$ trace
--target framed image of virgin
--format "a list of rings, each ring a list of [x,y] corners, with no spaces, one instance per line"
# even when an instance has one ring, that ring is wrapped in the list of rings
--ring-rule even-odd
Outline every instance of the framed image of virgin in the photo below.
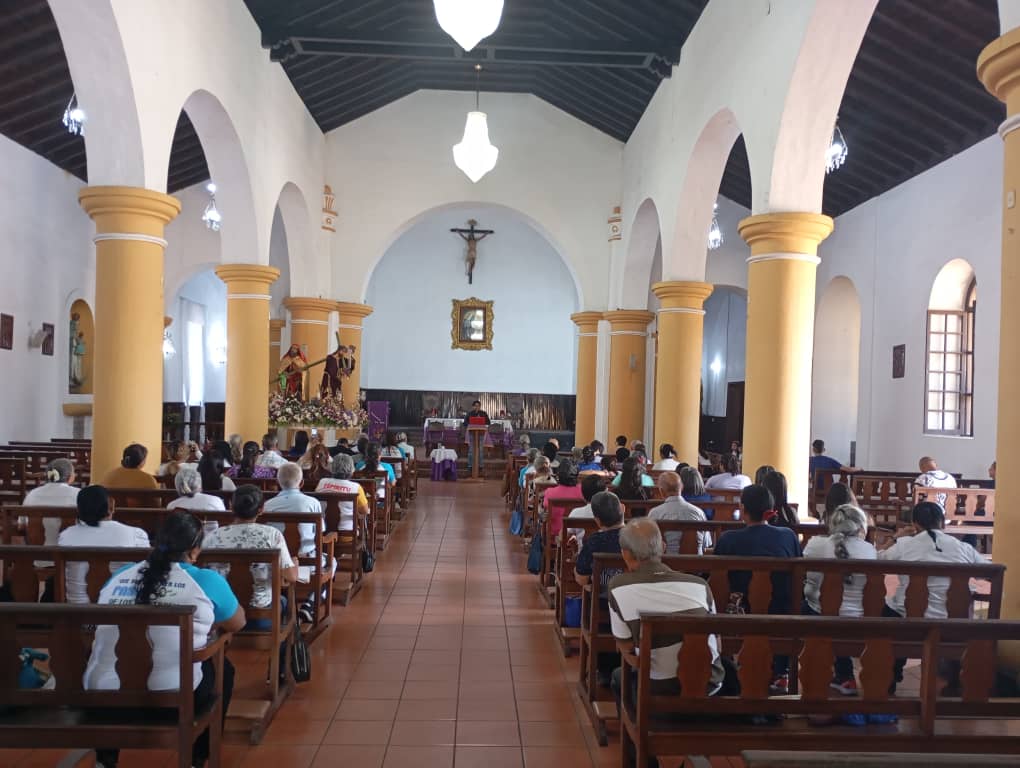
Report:
[[[491,350],[493,334],[493,302],[481,300],[473,297],[465,300],[452,300],[451,326],[451,348],[467,350]]]

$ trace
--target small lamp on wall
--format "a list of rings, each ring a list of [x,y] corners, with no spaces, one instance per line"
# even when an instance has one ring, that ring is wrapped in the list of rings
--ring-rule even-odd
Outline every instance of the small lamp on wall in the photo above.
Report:
[[[220,366],[225,365],[227,361],[227,352],[225,343],[220,342],[213,345],[211,351],[211,359],[214,364]]]
[[[168,359],[174,356],[176,352],[171,333],[168,329],[164,329],[162,345],[162,350],[164,359]]]

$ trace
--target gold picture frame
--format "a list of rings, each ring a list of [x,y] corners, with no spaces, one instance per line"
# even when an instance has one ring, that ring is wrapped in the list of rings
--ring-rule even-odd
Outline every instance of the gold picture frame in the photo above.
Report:
[[[476,351],[481,350],[492,350],[493,326],[493,301],[484,301],[473,297],[465,300],[452,300],[451,326],[451,348]]]

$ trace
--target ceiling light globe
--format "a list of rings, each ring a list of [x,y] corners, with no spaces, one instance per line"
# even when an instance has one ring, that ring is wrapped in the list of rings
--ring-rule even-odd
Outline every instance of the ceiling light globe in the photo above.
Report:
[[[455,163],[468,177],[473,183],[477,182],[495,167],[498,158],[499,150],[489,142],[486,113],[474,111],[468,113],[462,141],[453,147],[453,154]]]
[[[494,33],[499,25],[504,4],[503,0],[434,0],[436,18],[441,28],[448,34],[466,51],[470,51],[483,39]]]

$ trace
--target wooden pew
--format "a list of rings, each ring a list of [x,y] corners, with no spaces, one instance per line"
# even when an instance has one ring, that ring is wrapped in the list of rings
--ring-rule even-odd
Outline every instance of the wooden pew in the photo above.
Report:
[[[1000,615],[1005,566],[994,564],[974,565],[870,560],[798,559],[683,555],[663,557],[663,562],[673,570],[700,576],[708,581],[718,611],[723,611],[730,601],[730,572],[751,572],[751,579],[746,599],[748,611],[753,614],[767,614],[772,597],[774,578],[788,579],[790,583],[788,613],[800,614],[804,582],[808,572],[823,573],[819,602],[824,615],[837,616],[841,605],[845,577],[861,572],[867,579],[862,602],[865,617],[880,617],[885,604],[887,576],[911,576],[905,597],[905,609],[908,617],[923,617],[928,604],[929,579],[933,577],[947,578],[946,609],[950,618],[971,618],[973,600],[986,602],[988,619],[998,619]],[[581,677],[579,689],[601,744],[607,743],[607,721],[616,720],[616,707],[607,690],[597,685],[597,653],[616,649],[605,607],[593,597],[592,589],[585,588],[581,643]],[[606,582],[605,571],[616,573],[626,568],[621,556],[600,554],[593,559],[592,585]],[[680,543],[683,548],[696,547],[696,537],[690,533],[698,524],[661,523],[663,532],[676,528],[689,530]],[[971,596],[970,585],[971,579],[986,580],[990,585],[989,593]],[[791,667],[791,691],[796,692],[798,684],[795,669]]]
[[[676,616],[642,616],[638,654],[624,654],[622,687],[625,692],[637,685],[636,707],[622,707],[621,749],[625,768],[635,768],[658,756],[736,756],[743,750],[814,750],[835,744],[852,745],[853,751],[1020,754],[1020,713],[1015,700],[991,697],[996,671],[996,643],[1020,639],[1020,622],[992,621],[952,621],[720,615],[710,616]],[[652,697],[650,689],[651,649],[663,635],[683,637],[678,672],[681,694]],[[707,638],[721,636],[728,651],[739,656],[741,694],[706,696],[709,671]],[[771,655],[775,646],[791,647],[791,661],[804,682],[801,696],[770,697]],[[862,696],[850,699],[829,689],[833,652],[862,658]],[[888,695],[894,656],[922,658],[920,694]],[[897,715],[898,723],[856,727],[841,725],[819,728],[808,723],[805,717],[872,713]],[[938,661],[949,655],[962,658],[963,698],[941,697],[937,680]],[[771,716],[774,721],[761,726],[748,722],[751,716]]]
[[[915,505],[921,501],[927,500],[942,504],[945,511],[946,526],[945,532],[955,536],[974,535],[992,536],[993,532],[995,500],[995,491],[990,489],[955,489],[931,488],[915,486],[913,492],[913,501]]]
[[[570,542],[574,535],[570,529],[582,530],[585,537],[598,530],[598,523],[592,518],[565,518],[555,553],[554,586],[557,636],[565,657],[570,655],[580,647],[581,627],[568,627],[566,621],[566,608],[567,598],[582,598],[583,588],[576,581],[574,571],[578,549],[575,542]]]
[[[94,606],[0,603],[0,694],[0,701],[13,709],[0,709],[0,749],[36,749],[43,745],[55,749],[153,749],[178,751],[177,766],[190,767],[193,741],[208,727],[210,734],[210,768],[220,768],[224,651],[229,635],[221,634],[199,650],[193,650],[193,606]],[[131,653],[119,653],[117,666],[121,686],[118,690],[89,691],[82,689],[93,626],[116,625],[120,631],[119,648],[131,648]],[[179,669],[180,685],[177,690],[149,691],[148,678],[154,662],[147,634],[151,626],[164,626],[176,633],[181,651]],[[17,650],[23,647],[43,648],[50,656],[49,665],[54,674],[55,689],[20,689],[17,680]],[[214,705],[206,712],[193,712],[193,663],[211,659],[216,669]]]
[[[572,510],[585,506],[586,502],[582,499],[554,499],[549,502],[546,515],[542,524],[543,552],[539,575],[539,589],[548,607],[553,608],[557,606],[556,593],[555,564],[557,557],[556,551],[559,543],[559,536],[552,536],[550,528],[552,507],[561,511],[564,521]]]
[[[20,458],[0,457],[0,503],[10,503],[19,504],[23,501],[26,491],[26,459]]]
[[[368,546],[367,539],[368,523],[364,515],[358,515],[356,502],[359,494],[348,493],[323,492],[310,494],[324,503],[326,531],[337,534],[336,549],[337,573],[347,573],[347,581],[338,584],[335,577],[333,588],[333,597],[343,605],[348,605],[363,584],[365,576],[362,566],[361,552]],[[345,502],[352,503],[355,514],[353,531],[340,531],[341,511],[340,505]]]
[[[390,534],[395,526],[395,520],[391,526],[392,503],[392,489],[388,483],[383,483],[384,491],[384,496],[381,500],[376,494],[378,488],[376,478],[352,477],[352,480],[362,485],[369,503],[371,517],[369,521],[369,540],[372,551],[384,550],[388,542]],[[385,480],[385,472],[381,470],[381,475],[377,472],[377,477],[382,476]]]
[[[264,631],[247,630],[234,635],[231,647],[246,647],[264,651],[264,659],[258,663],[260,684],[240,692],[256,694],[252,696],[234,695],[227,720],[248,732],[252,744],[258,744],[276,713],[293,688],[294,680],[287,669],[282,681],[279,649],[282,643],[289,650],[296,610],[293,585],[286,588],[289,595],[287,615],[282,617],[280,596],[283,592],[278,552],[274,550],[239,549],[209,549],[202,552],[197,563],[201,567],[225,566],[229,571],[225,576],[249,620],[268,620],[271,628]],[[87,564],[86,591],[91,603],[95,603],[103,586],[119,564],[140,562],[149,556],[151,549],[101,547],[45,547],[25,546],[0,546],[0,559],[5,563],[5,583],[9,583],[13,596],[21,602],[36,602],[42,581],[50,575],[54,576],[54,602],[67,603],[67,565],[78,563]],[[267,608],[257,608],[250,606],[253,589],[252,567],[267,568],[273,600]],[[40,568],[35,565],[39,561],[53,562],[53,567]],[[268,666],[268,676],[262,685],[263,671]],[[284,653],[284,661],[289,663],[289,653]]]
[[[410,492],[408,463],[402,457],[380,456],[380,462],[391,465],[397,478],[395,489],[395,502],[393,510],[393,520],[401,520],[404,512],[403,508],[409,503]]]

